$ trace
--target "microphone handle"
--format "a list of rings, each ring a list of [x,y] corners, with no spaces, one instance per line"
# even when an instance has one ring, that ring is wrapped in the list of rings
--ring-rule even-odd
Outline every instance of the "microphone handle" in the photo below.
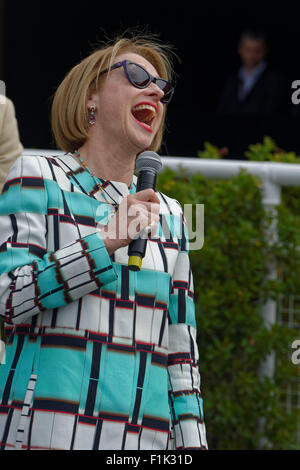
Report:
[[[145,255],[147,242],[147,238],[139,238],[141,237],[131,241],[128,247],[129,265],[128,263],[129,269],[137,271],[141,269],[142,259]],[[155,189],[156,183],[157,173],[147,169],[148,170],[140,171],[137,182],[137,187],[136,192],[146,189],[150,188]]]
[[[156,183],[157,173],[153,171],[149,170],[141,170],[139,174],[137,182],[137,187],[136,192],[138,192],[145,189],[149,189],[150,188],[155,189],[156,185]]]

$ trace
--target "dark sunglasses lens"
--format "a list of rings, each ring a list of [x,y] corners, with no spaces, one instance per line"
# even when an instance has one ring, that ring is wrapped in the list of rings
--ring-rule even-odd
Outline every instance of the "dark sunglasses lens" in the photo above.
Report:
[[[150,78],[148,74],[142,67],[137,64],[133,63],[127,63],[127,70],[129,78],[133,85],[139,87],[143,88],[147,86],[150,82]]]
[[[168,82],[162,79],[158,79],[156,82],[157,86],[164,92],[164,95],[161,100],[162,103],[167,103],[171,100],[173,93],[173,89],[172,85]]]

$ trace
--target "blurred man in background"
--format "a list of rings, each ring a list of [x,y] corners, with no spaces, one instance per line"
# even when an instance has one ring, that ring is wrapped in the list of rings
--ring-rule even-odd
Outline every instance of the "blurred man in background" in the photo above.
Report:
[[[286,115],[289,108],[289,88],[282,74],[271,67],[265,58],[268,52],[265,33],[248,30],[242,33],[238,46],[238,53],[242,64],[238,71],[229,77],[222,91],[217,112],[221,116],[232,117],[229,141],[225,144],[229,146],[231,153],[241,157],[248,145],[261,141],[267,130],[269,131],[270,118]]]

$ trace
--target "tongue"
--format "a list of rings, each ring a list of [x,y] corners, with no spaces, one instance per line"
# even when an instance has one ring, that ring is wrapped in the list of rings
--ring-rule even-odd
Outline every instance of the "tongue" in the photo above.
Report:
[[[135,118],[136,119],[141,122],[146,123],[150,121],[152,119],[153,115],[152,111],[148,109],[140,109],[142,110],[137,110],[132,112],[132,113]]]

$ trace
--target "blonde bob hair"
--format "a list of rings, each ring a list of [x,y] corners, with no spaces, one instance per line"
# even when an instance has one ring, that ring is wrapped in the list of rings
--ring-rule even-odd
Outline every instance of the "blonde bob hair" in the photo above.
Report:
[[[154,67],[160,77],[171,81],[173,73],[170,57],[172,51],[170,46],[161,44],[154,36],[136,35],[132,37],[120,37],[104,44],[70,70],[58,88],[54,96],[51,112],[51,118],[52,130],[57,147],[67,152],[73,152],[84,144],[88,137],[89,128],[87,103],[90,97],[100,86],[104,76],[98,77],[102,71],[112,66],[117,56],[127,52],[136,53],[150,62]],[[165,108],[161,125],[153,140],[149,149],[155,151],[160,150],[165,124]]]

